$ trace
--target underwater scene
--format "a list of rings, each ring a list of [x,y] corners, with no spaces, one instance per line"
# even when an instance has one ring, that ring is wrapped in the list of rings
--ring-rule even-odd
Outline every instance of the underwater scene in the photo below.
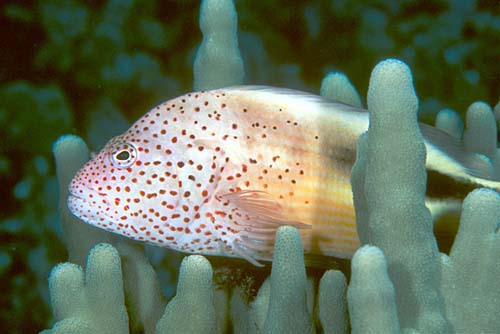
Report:
[[[356,1],[144,0],[77,1],[6,1],[1,7],[0,138],[0,278],[2,286],[0,332],[13,333],[500,333],[500,155],[497,126],[500,115],[500,3],[496,1]],[[161,201],[163,195],[177,198],[174,202]]]

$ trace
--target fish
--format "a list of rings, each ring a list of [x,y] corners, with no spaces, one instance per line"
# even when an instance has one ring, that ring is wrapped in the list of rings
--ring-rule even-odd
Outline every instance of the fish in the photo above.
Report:
[[[301,91],[265,86],[235,86],[219,89],[189,93],[158,105],[144,115],[122,134],[113,138],[77,172],[69,185],[68,207],[72,214],[87,223],[129,238],[187,253],[241,258],[257,266],[272,259],[275,234],[279,226],[290,225],[300,230],[305,254],[349,259],[359,246],[350,178],[356,155],[356,143],[359,136],[368,129],[369,117],[367,110]],[[480,156],[466,152],[461,141],[429,125],[420,124],[427,151],[426,165],[428,172],[428,205],[438,212],[459,208],[461,199],[472,189],[482,186],[498,189],[499,185],[489,164]]]

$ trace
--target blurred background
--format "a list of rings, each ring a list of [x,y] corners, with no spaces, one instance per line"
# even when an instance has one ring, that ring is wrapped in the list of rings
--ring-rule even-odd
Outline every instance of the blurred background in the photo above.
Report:
[[[198,27],[199,1],[186,0],[172,1],[95,0],[2,2],[0,16],[0,284],[0,333],[34,333],[51,326],[51,315],[48,300],[47,278],[53,265],[67,259],[57,213],[57,184],[51,150],[52,143],[62,134],[73,133],[83,137],[92,150],[97,150],[111,137],[124,131],[130,123],[156,104],[192,90],[192,62],[201,37]],[[269,0],[265,1],[235,0],[239,23],[239,41],[246,68],[246,83],[276,85],[318,93],[322,78],[330,71],[341,71],[348,75],[364,98],[371,70],[376,63],[387,57],[397,57],[411,66],[421,104],[420,119],[431,124],[436,114],[441,108],[451,108],[463,114],[472,101],[482,100],[494,106],[500,98],[500,1],[462,1],[458,0],[400,1],[377,0],[365,1],[297,1]]]

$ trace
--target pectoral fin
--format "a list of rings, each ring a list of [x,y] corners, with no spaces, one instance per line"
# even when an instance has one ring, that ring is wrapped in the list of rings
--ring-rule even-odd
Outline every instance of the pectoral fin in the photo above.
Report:
[[[282,208],[276,200],[267,192],[254,190],[246,190],[215,196],[221,201],[223,206],[230,208],[231,214],[232,227],[239,231],[239,238],[233,245],[236,252],[242,257],[255,264],[255,259],[271,260],[272,258],[276,230],[281,226],[293,226],[299,229],[310,229],[311,225],[288,219],[284,216]]]

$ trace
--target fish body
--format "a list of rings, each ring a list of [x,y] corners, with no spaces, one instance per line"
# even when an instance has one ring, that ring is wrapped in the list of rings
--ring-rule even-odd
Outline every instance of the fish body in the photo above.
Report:
[[[296,226],[301,231],[305,253],[349,258],[360,245],[356,230],[350,178],[358,136],[368,128],[368,114],[365,110],[298,91],[258,86],[239,86],[215,90],[190,93],[166,102],[152,109],[121,135],[110,140],[101,151],[78,172],[70,184],[68,204],[70,211],[85,222],[128,237],[184,252],[243,258],[258,266],[258,260],[271,260],[276,228],[283,225]],[[478,159],[466,154],[451,137],[433,128],[422,126],[426,140],[428,168],[456,183],[498,187],[496,181],[489,177],[490,170]]]

